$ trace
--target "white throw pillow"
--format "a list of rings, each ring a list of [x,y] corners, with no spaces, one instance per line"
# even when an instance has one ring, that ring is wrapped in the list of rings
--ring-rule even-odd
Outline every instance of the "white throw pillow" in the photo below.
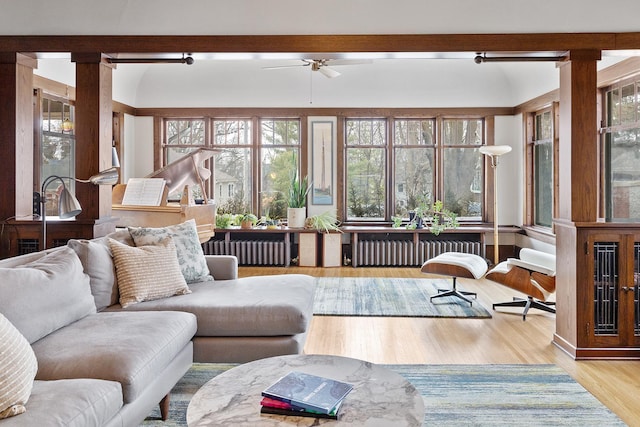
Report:
[[[180,270],[177,258],[175,245],[169,236],[154,245],[133,247],[121,243],[109,238],[109,243],[115,264],[121,305],[124,308],[140,302],[158,299],[176,295],[191,293]]]
[[[183,275],[187,283],[213,280],[208,268],[202,247],[199,240],[195,220],[192,219],[180,224],[159,228],[137,227],[128,227],[130,234],[134,241],[136,246],[154,245],[162,239],[168,237],[172,238],[176,246],[178,261]]]
[[[37,369],[37,362],[34,352],[25,337],[0,313],[0,420],[26,412],[25,406],[30,396]]]

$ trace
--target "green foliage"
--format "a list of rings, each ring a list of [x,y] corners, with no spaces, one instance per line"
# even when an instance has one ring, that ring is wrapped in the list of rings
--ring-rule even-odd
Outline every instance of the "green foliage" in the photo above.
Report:
[[[331,231],[335,231],[342,232],[339,228],[339,224],[336,218],[335,214],[330,211],[326,211],[322,213],[308,217],[305,221],[305,228],[313,229],[327,233]]]
[[[235,220],[236,224],[239,224],[243,222],[251,222],[253,226],[254,225],[256,224],[258,220],[257,216],[251,213],[245,212],[246,213],[239,214],[237,215]]]
[[[293,208],[302,208],[306,207],[307,198],[309,191],[310,193],[311,186],[308,181],[308,177],[306,175],[301,179],[299,178],[297,173],[292,174],[290,187],[289,190],[289,198],[288,207]]]
[[[216,228],[222,229],[229,228],[234,222],[234,217],[232,214],[228,213],[223,213],[225,214],[216,214]]]
[[[417,218],[421,218],[424,222],[429,223],[429,229],[433,234],[438,235],[444,230],[458,227],[459,225],[457,218],[457,214],[452,211],[445,208],[443,202],[439,200],[436,200],[430,205],[423,202],[414,208],[415,215],[414,219],[407,225],[407,229],[415,229],[417,225],[416,220]]]

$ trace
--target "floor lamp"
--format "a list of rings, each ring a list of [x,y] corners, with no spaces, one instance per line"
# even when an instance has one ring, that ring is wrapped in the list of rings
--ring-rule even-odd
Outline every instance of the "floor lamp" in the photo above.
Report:
[[[494,222],[494,265],[499,264],[499,248],[498,225],[499,225],[498,218],[498,186],[497,169],[499,156],[509,153],[512,149],[512,146],[502,145],[495,145],[491,146],[483,146],[478,150],[484,155],[490,157],[491,162],[491,166],[493,170],[494,192],[493,202]]]
[[[47,245],[46,203],[46,195],[45,191],[50,184],[59,180],[62,184],[62,190],[59,196],[58,205],[58,210],[59,218],[64,219],[73,218],[82,212],[81,205],[75,196],[68,191],[64,179],[68,179],[84,183],[90,183],[96,185],[112,185],[117,183],[119,178],[119,171],[117,167],[113,167],[92,176],[87,180],[70,177],[63,177],[55,175],[51,175],[44,180],[41,188],[41,192],[39,196],[42,207],[41,211],[42,225],[42,249],[46,249]]]

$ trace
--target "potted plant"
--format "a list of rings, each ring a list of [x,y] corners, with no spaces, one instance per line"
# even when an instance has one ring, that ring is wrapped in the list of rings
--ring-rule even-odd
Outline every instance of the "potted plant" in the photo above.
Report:
[[[330,211],[326,211],[320,214],[314,215],[306,218],[305,224],[305,228],[314,229],[326,233],[333,231],[341,232],[339,227],[339,223],[336,218],[334,214]]]
[[[257,216],[251,213],[242,213],[244,214],[239,214],[236,219],[236,223],[239,223],[240,227],[244,229],[248,229],[252,228],[256,224],[258,220]]]
[[[287,215],[288,226],[292,228],[304,228],[306,216],[306,207],[307,197],[312,186],[308,183],[308,177],[306,176],[300,179],[297,173],[294,174],[292,174],[291,184],[289,190],[289,195]]]
[[[216,215],[216,228],[221,229],[225,229],[230,227],[233,223],[233,217],[232,215],[228,213],[223,213],[225,214],[220,214]]]
[[[457,228],[459,225],[457,218],[457,214],[445,208],[443,202],[440,200],[436,200],[430,206],[426,203],[422,202],[410,213],[410,220],[407,225],[407,229],[423,228],[423,224],[426,223],[431,233],[438,235],[446,229]]]

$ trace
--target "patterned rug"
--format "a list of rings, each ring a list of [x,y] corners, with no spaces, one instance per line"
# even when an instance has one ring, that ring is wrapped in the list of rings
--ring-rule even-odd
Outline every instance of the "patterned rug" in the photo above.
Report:
[[[438,289],[450,289],[452,285],[451,279],[425,279],[366,277],[321,277],[316,279],[317,283],[314,306],[314,315],[349,316],[413,317],[486,318],[491,318],[491,314],[478,302],[474,300],[471,306],[466,302],[456,297],[451,296],[438,298],[430,302],[430,296],[437,294]]]
[[[560,368],[553,365],[385,365],[409,380],[423,396],[426,410],[424,425],[441,427],[466,426],[560,426],[599,427],[625,426],[623,422]],[[193,394],[207,381],[235,365],[229,364],[195,364],[171,392],[170,419],[165,422],[159,421],[159,410],[154,410],[142,425],[146,427],[186,427],[186,409]]]

